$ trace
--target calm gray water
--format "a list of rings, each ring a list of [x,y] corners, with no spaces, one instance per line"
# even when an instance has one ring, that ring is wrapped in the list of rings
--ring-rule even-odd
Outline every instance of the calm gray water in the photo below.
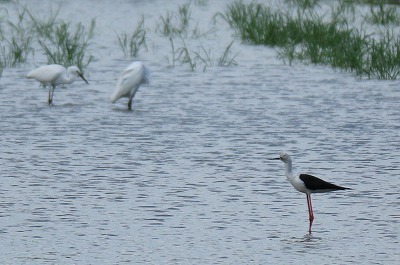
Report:
[[[46,62],[39,50],[31,64],[15,69],[6,69],[0,81],[0,170],[0,264],[306,264],[400,264],[399,236],[400,220],[399,156],[400,144],[400,89],[398,81],[357,80],[352,75],[317,66],[287,66],[277,59],[274,49],[241,44],[238,40],[233,46],[239,65],[235,67],[211,67],[204,71],[190,72],[187,65],[170,67],[166,58],[170,52],[168,40],[154,32],[159,16],[185,2],[179,1],[136,1],[63,1],[60,18],[88,23],[92,17],[97,20],[96,33],[91,50],[96,59],[86,71],[90,86],[81,81],[55,91],[54,106],[47,106],[47,93],[36,82],[23,78],[28,71]],[[115,33],[132,30],[141,15],[145,14],[149,30],[148,51],[142,51],[139,56],[151,70],[151,84],[140,89],[134,102],[133,111],[127,111],[126,101],[122,100],[113,105],[108,100],[122,71],[132,60],[123,57]],[[310,173],[354,190],[312,196],[315,218],[312,237],[307,237],[308,217],[305,195],[295,191],[285,179],[282,162],[267,160],[278,156],[280,150],[289,152],[298,171]],[[192,4],[192,15],[204,31],[214,27],[210,19],[217,11],[223,11],[228,1],[206,1],[206,6]],[[215,30],[200,41],[218,56],[235,36],[221,20]],[[38,1],[23,1],[32,11],[45,13],[49,6]]]

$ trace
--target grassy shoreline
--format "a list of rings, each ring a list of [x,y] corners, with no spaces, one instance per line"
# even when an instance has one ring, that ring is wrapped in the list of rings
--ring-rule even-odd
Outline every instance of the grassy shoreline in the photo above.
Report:
[[[217,18],[222,17],[237,34],[243,42],[274,47],[277,52],[277,57],[290,64],[295,63],[317,64],[328,65],[335,69],[352,73],[359,78],[382,79],[397,79],[400,75],[400,38],[398,34],[400,23],[400,18],[396,4],[400,4],[400,0],[360,0],[356,1],[342,0],[332,1],[310,0],[285,0],[281,2],[283,9],[274,9],[256,1],[245,3],[239,0],[228,4],[225,11],[214,15],[214,26]],[[83,71],[95,59],[90,51],[96,23],[94,18],[87,28],[79,22],[74,24],[58,18],[61,5],[55,8],[51,7],[46,18],[39,18],[37,14],[32,14],[26,7],[16,3],[10,7],[16,8],[16,21],[7,20],[8,12],[0,17],[0,77],[4,68],[13,67],[25,63],[39,53],[45,55],[48,64],[55,63],[67,66],[76,65]],[[131,32],[116,33],[116,41],[119,45],[124,57],[136,58],[141,51],[149,52],[147,42],[149,33],[157,34],[163,38],[170,49],[164,56],[166,63],[171,67],[182,65],[193,71],[214,66],[233,66],[239,64],[236,60],[238,53],[233,51],[234,39],[228,41],[223,51],[215,55],[211,48],[204,46],[202,40],[214,32],[215,28],[202,33],[192,14],[192,9],[195,5],[206,4],[189,1],[185,4],[179,5],[175,11],[166,11],[153,22],[156,26],[150,33],[143,15]],[[356,18],[361,21],[360,26],[354,26]],[[367,33],[366,28],[376,30]],[[363,14],[358,13],[360,8],[364,10]]]
[[[400,24],[395,7],[387,7],[380,1],[378,5],[370,4],[370,14],[364,17],[364,23],[380,24],[385,26],[383,30],[375,34],[371,34],[362,29],[351,26],[351,22],[345,19],[350,9],[354,16],[355,8],[354,4],[344,1],[340,1],[338,6],[332,7],[330,20],[314,11],[318,1],[297,0],[290,3],[296,2],[296,11],[276,11],[267,6],[254,1],[249,4],[245,4],[241,1],[237,1],[229,5],[222,15],[227,22],[238,34],[242,40],[253,44],[271,46],[277,49],[279,58],[290,63],[297,61],[307,63],[328,65],[333,68],[354,73],[359,78],[364,77],[372,79],[395,79],[399,77],[400,71],[400,39],[394,32],[392,28]]]

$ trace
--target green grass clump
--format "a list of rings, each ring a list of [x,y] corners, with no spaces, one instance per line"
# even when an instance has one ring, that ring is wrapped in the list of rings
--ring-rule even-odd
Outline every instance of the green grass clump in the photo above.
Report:
[[[312,9],[316,7],[319,1],[320,0],[285,0],[285,2],[291,5],[297,6],[295,7],[302,9],[300,10]]]
[[[276,11],[272,12],[270,8],[255,2],[244,4],[241,0],[228,5],[226,12],[222,15],[232,28],[238,32],[242,40],[257,44],[267,45],[277,47],[278,56],[291,64],[294,60],[308,63],[329,65],[335,68],[355,73],[356,77],[362,77],[382,79],[396,79],[400,73],[399,69],[400,65],[399,57],[400,41],[391,34],[382,37],[376,33],[377,39],[361,30],[350,26],[343,18],[338,11],[346,12],[349,10],[354,14],[353,8],[342,1],[338,9],[333,11],[333,19],[329,21],[313,12],[290,12]],[[379,22],[392,23],[392,19]]]
[[[364,73],[368,78],[381,79],[396,79],[400,74],[400,37],[395,37],[393,33],[388,31],[382,39],[378,40],[372,39],[370,44],[369,51],[364,68]]]
[[[10,39],[5,41],[1,48],[1,56],[4,61],[4,65],[10,67],[14,67],[20,63],[25,63],[29,55],[34,53],[34,49],[32,47],[32,37],[23,38],[17,35],[13,35]]]
[[[354,21],[356,17],[356,7],[354,2],[353,1],[345,0],[338,0],[338,5],[333,5],[331,8],[331,19],[332,23],[343,24],[348,24],[350,20],[351,21]]]
[[[168,38],[171,49],[170,54],[166,56],[169,65],[174,67],[178,64],[183,65],[188,65],[190,70],[194,71],[200,67],[204,71],[211,66],[228,66],[237,65],[235,59],[237,55],[232,55],[232,51],[233,41],[227,46],[221,56],[216,59],[212,55],[211,49],[207,49],[201,42],[201,38],[207,37],[207,34],[214,31],[212,29],[205,33],[201,33],[197,23],[193,28],[191,21],[192,21],[190,6],[191,2],[178,6],[178,10],[173,12],[169,11],[165,15],[161,16],[158,24],[157,25],[156,32]],[[198,3],[203,4],[203,2]]]
[[[55,10],[51,7],[49,12],[47,18],[42,18],[42,19],[34,15],[30,12],[29,11],[27,12],[29,16],[30,21],[28,23],[31,25],[32,31],[37,37],[46,39],[50,39],[54,33],[55,29],[59,22],[58,19],[58,15],[60,11],[61,7],[61,2],[56,10]]]
[[[178,61],[178,52],[175,47],[174,41],[172,37],[169,37],[169,40],[171,48],[171,59],[169,55],[165,56],[170,66],[174,67],[175,66],[177,61]]]
[[[125,56],[136,57],[139,50],[144,46],[147,50],[146,37],[146,31],[144,27],[144,18],[142,15],[142,18],[138,25],[130,37],[128,37],[127,33],[124,33],[120,36],[119,34],[118,37],[119,43],[122,50]]]
[[[76,65],[82,72],[92,60],[93,58],[92,54],[86,55],[86,50],[90,44],[90,40],[93,36],[95,24],[95,20],[92,20],[88,31],[80,22],[75,26],[75,30],[71,30],[71,24],[67,22],[61,22],[47,38],[43,40],[39,40],[39,43],[48,59],[48,64],[60,64],[66,66]]]
[[[232,55],[232,48],[234,41],[233,41],[227,46],[222,54],[216,59],[212,54],[211,49],[207,49],[202,44],[198,48],[194,49],[187,44],[184,38],[180,38],[181,45],[177,46],[173,38],[170,37],[171,52],[170,56],[166,56],[167,60],[170,65],[174,67],[178,62],[182,65],[188,65],[191,71],[195,71],[199,66],[205,71],[208,67],[215,66],[221,66],[225,67],[237,65],[238,64],[235,59],[239,53]]]
[[[168,11],[165,15],[161,15],[157,27],[156,32],[160,32],[163,35],[167,37],[173,37],[175,36],[186,37],[188,32],[189,24],[191,18],[190,3],[189,3],[178,6],[178,12]]]
[[[24,22],[27,12],[27,8],[23,8],[18,10],[17,19],[16,23],[8,20],[6,24],[3,17],[1,17],[0,22],[0,77],[5,67],[14,67],[21,63],[25,63],[30,55],[34,55],[34,50],[32,46],[33,42],[33,38],[30,32],[29,28],[27,28]]]
[[[231,49],[234,42],[233,40],[225,49],[221,56],[219,56],[216,60],[212,55],[211,49],[206,49],[202,44],[201,46],[201,50],[198,52],[196,52],[196,59],[197,59],[204,64],[204,68],[217,65],[218,66],[222,66],[224,67],[237,65],[238,64],[235,60],[236,56],[237,57],[238,53],[232,56],[232,51]]]
[[[54,12],[52,7],[48,17],[44,19],[39,18],[30,12],[26,7],[21,5],[17,2],[15,6],[17,14],[16,21],[7,20],[5,24],[3,16],[0,20],[0,76],[4,68],[9,67],[14,67],[21,63],[25,63],[30,56],[33,57],[38,46],[41,47],[48,60],[48,64],[56,63],[66,66],[76,65],[83,71],[92,60],[93,56],[87,53],[90,41],[94,34],[95,21],[93,19],[88,30],[80,23],[74,26],[68,22],[62,21],[57,18],[60,9],[60,5]]]
[[[178,49],[178,57],[180,60],[182,64],[188,64],[190,67],[191,71],[193,71],[195,70],[197,65],[196,58],[197,57],[194,57],[188,48],[183,38],[182,40],[183,46]]]
[[[309,62],[315,64],[323,64],[330,65],[335,68],[340,68],[346,71],[353,71],[359,74],[362,72],[363,60],[368,50],[368,37],[364,37],[358,30],[349,28],[346,26],[339,27],[333,23],[325,23],[319,20],[315,21],[307,20],[302,22],[302,40],[299,45],[299,50],[294,56],[297,60]]]
[[[383,0],[381,0],[375,6],[372,2],[370,5],[370,15],[366,17],[367,20],[374,24],[388,25],[389,24],[396,24],[396,25],[400,23],[400,19],[397,13],[396,7],[392,6],[386,6]]]
[[[218,66],[229,66],[236,65],[238,64],[235,59],[237,57],[238,53],[234,54],[236,55],[231,56],[232,52],[231,48],[234,42],[233,40],[225,49],[222,55],[218,58],[217,63]]]
[[[61,7],[61,3],[56,10],[51,9],[47,18],[40,18],[29,12],[30,22],[35,38],[43,50],[44,55],[46,55],[48,64],[60,64],[66,67],[73,65],[75,65],[80,68],[82,73],[94,58],[91,54],[87,54],[87,50],[94,35],[95,21],[93,18],[89,27],[87,30],[80,22],[73,26],[70,22],[63,21],[58,19],[58,15]]]

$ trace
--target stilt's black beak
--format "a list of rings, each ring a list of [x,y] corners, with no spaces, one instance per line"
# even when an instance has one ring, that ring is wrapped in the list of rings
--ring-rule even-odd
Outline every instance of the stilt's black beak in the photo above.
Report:
[[[88,84],[90,84],[88,82],[80,72],[77,73],[79,76],[80,77]]]
[[[270,158],[267,160],[280,160],[280,158],[278,157],[276,158]]]

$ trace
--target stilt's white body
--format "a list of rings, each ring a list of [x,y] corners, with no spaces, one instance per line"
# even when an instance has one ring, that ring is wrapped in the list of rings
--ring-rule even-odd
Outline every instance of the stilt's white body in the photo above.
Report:
[[[297,191],[309,194],[311,193],[306,187],[303,181],[300,180],[298,176],[293,174],[292,165],[292,161],[289,155],[285,154],[281,154],[281,157],[283,157],[283,159],[280,159],[284,162],[285,170],[285,175],[287,179],[293,186]]]
[[[141,85],[149,83],[149,72],[148,70],[141,61],[136,61],[131,64],[124,70],[123,74],[119,80],[116,88],[114,92],[110,98],[111,102],[114,103],[119,99],[125,97],[129,98],[129,102],[128,105],[129,109],[131,108],[132,100]]]

